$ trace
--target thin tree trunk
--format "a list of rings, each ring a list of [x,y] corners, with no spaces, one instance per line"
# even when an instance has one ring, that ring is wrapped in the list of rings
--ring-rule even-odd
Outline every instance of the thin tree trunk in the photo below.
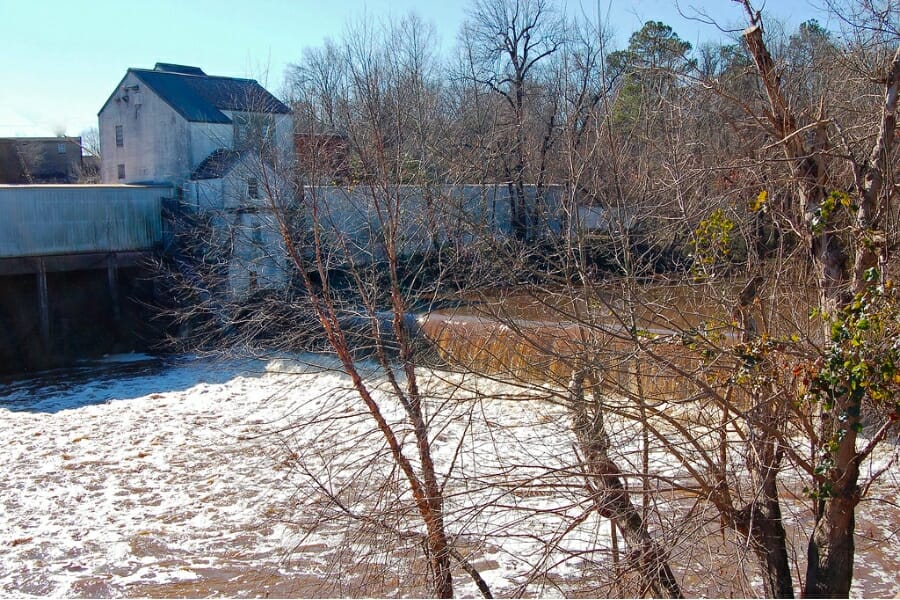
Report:
[[[753,502],[733,515],[732,524],[740,532],[749,537],[754,551],[764,572],[765,596],[773,598],[794,598],[793,582],[787,548],[787,537],[782,518],[777,483],[782,457],[777,440],[770,432],[779,430],[784,420],[782,414],[783,398],[776,389],[771,389],[771,398],[757,398],[757,405],[750,411],[751,421],[761,425],[753,445],[749,467],[754,481],[754,487],[757,497]],[[738,319],[742,343],[751,343],[759,337],[758,326],[752,314],[752,309],[764,280],[761,276],[754,276],[747,283],[740,293],[734,315]],[[723,467],[727,458],[723,450]],[[769,370],[777,369],[773,364]]]
[[[747,536],[764,572],[765,596],[773,598],[794,598],[793,582],[787,548],[786,533],[783,523],[776,480],[774,472],[764,478],[761,488],[757,490],[761,498],[733,514],[733,525],[737,531]]]
[[[608,454],[610,443],[604,427],[602,410],[596,398],[591,402],[586,399],[584,385],[588,377],[584,369],[574,371],[569,387],[570,410],[573,420],[573,427],[587,467],[587,476],[592,485],[594,505],[600,515],[615,522],[636,559],[633,564],[637,565],[646,583],[656,596],[671,598],[682,598],[681,590],[663,550],[650,536],[640,511],[632,502],[623,482],[623,474]]]
[[[286,222],[279,218],[278,225],[289,256],[296,267],[307,292],[310,303],[317,316],[327,338],[342,364],[360,398],[387,442],[394,461],[404,474],[427,533],[428,558],[433,577],[432,594],[439,598],[453,598],[453,588],[451,562],[451,548],[444,524],[442,506],[442,497],[428,443],[428,434],[413,371],[409,391],[413,403],[400,391],[400,396],[415,433],[419,457],[422,462],[421,474],[417,473],[412,463],[403,452],[403,444],[381,411],[380,407],[362,377],[352,356],[352,349],[341,326],[334,306],[326,293],[318,293],[310,278],[306,262],[289,234]],[[312,228],[315,239],[313,266],[319,273],[322,280],[326,281],[325,262],[319,228],[317,224]],[[396,327],[402,346],[406,333],[402,327]],[[395,297],[395,328],[399,319],[398,314],[400,305]],[[315,203],[313,199],[313,217],[316,218]],[[396,274],[396,264],[392,273]]]
[[[767,593],[776,598],[794,598],[793,582],[787,549],[786,532],[784,527],[775,477],[768,478],[763,490],[764,498],[763,519],[759,524],[760,531],[756,534],[761,541],[760,548],[756,553],[765,552],[760,558],[764,559],[766,565],[767,585]]]

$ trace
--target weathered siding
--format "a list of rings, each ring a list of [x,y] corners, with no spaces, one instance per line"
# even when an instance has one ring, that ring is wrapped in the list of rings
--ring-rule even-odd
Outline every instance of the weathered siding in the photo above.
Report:
[[[231,237],[233,250],[228,265],[229,290],[233,296],[242,297],[261,289],[284,289],[290,281],[291,269],[284,243],[276,224],[274,215],[269,211],[264,211],[254,214],[233,214]]]
[[[169,194],[169,187],[154,186],[0,186],[0,254],[1,258],[96,252],[110,252],[149,249],[160,243],[162,238],[161,198]]]

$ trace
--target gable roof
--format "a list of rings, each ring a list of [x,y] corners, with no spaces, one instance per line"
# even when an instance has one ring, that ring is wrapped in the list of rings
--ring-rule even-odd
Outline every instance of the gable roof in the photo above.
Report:
[[[225,175],[238,163],[245,153],[224,148],[221,148],[214,151],[201,162],[190,176],[190,180],[218,179]]]
[[[206,75],[199,67],[163,63],[157,63],[154,69],[127,69],[131,73],[151,89],[188,121],[227,124],[233,122],[222,110],[281,114],[290,114],[290,109],[266,90],[256,80]]]

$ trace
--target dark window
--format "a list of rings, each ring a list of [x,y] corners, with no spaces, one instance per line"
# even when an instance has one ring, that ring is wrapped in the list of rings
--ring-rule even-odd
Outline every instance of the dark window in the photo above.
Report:
[[[58,155],[59,154],[65,154],[66,152],[66,144],[64,143],[58,143],[57,148]]]
[[[123,125],[115,125],[115,129],[116,147],[124,147],[124,142]]]
[[[118,163],[117,168],[118,179],[125,179],[125,165],[123,164],[119,164]]]
[[[248,178],[248,194],[249,198],[254,199],[259,199],[259,191],[258,180],[254,177]]]

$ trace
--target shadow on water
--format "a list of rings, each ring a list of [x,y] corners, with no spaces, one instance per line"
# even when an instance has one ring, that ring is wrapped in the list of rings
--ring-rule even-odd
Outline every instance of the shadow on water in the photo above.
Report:
[[[222,384],[238,376],[257,376],[265,370],[263,361],[254,360],[220,360],[190,356],[168,357],[157,357],[146,355],[122,355],[95,361],[85,361],[76,366],[50,370],[25,376],[11,377],[0,377],[0,408],[14,412],[53,413],[116,401],[133,399],[156,393],[183,391],[201,384]]]

